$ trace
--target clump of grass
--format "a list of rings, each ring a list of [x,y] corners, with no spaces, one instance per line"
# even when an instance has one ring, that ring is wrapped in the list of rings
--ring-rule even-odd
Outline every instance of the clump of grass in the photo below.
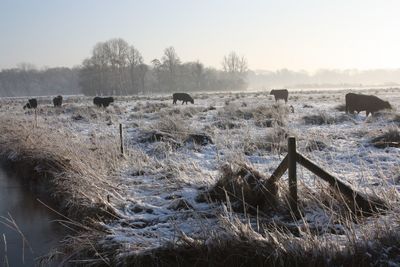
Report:
[[[323,150],[328,147],[326,143],[320,140],[309,140],[307,143],[306,150],[310,152],[316,150],[318,151]]]
[[[143,104],[143,102],[138,102],[136,106],[134,107],[133,111],[137,112],[138,111],[145,113],[150,113],[159,112],[160,110],[165,108],[169,106],[167,103],[161,102],[147,102]]]
[[[341,114],[341,115],[335,117],[330,115],[325,112],[320,112],[319,114],[309,115],[303,116],[303,120],[306,125],[315,125],[334,124],[343,123],[343,122],[351,120],[351,117],[345,114]]]
[[[396,115],[398,116],[393,110],[385,109],[386,110],[381,110],[377,112],[376,112],[372,115],[367,117],[366,120],[367,123],[370,123],[382,121],[386,121],[396,123]]]
[[[336,106],[335,105],[335,110],[342,112],[346,111],[346,105],[344,104],[340,104]]]
[[[397,124],[398,125],[400,125],[400,114],[395,114],[392,120],[390,121]]]
[[[304,123],[307,124],[314,125],[333,124],[335,123],[335,118],[329,115],[324,112],[320,112],[319,114],[303,116]]]
[[[203,107],[195,106],[190,106],[182,108],[181,113],[183,117],[187,118],[191,118],[195,116],[197,114],[204,111],[204,109]]]
[[[244,107],[236,105],[231,104],[226,106],[221,110],[218,111],[218,115],[221,117],[225,117],[229,119],[240,119],[249,120],[254,119],[259,126],[266,125],[264,122],[268,120],[272,120],[279,125],[285,125],[289,112],[289,108],[285,105],[279,104],[275,104],[270,106],[264,105],[260,105],[253,107],[247,107],[249,106]]]
[[[221,176],[217,182],[208,192],[201,194],[199,198],[208,198],[213,201],[227,201],[231,204],[233,209],[240,212],[251,212],[256,213],[258,209],[264,211],[276,205],[277,201],[276,196],[277,188],[277,184],[269,184],[267,181],[267,177],[262,174],[247,164],[243,163],[237,163],[233,165],[226,163],[220,167]]]
[[[289,135],[285,128],[279,127],[274,127],[270,131],[263,135],[251,136],[250,138],[246,138],[243,142],[243,150],[246,155],[253,155],[256,153],[263,154],[263,152],[270,152],[279,154],[283,152],[287,151],[287,144],[286,140]]]
[[[241,125],[237,123],[235,123],[228,119],[224,118],[221,119],[213,123],[212,122],[212,126],[222,130],[225,130],[237,128],[241,127]]]
[[[400,147],[400,134],[398,126],[397,128],[392,128],[390,129],[386,132],[372,139],[371,142],[374,146],[378,148],[393,147]]]
[[[176,135],[177,136],[185,136],[189,131],[190,133],[190,129],[189,127],[181,117],[175,116],[165,116],[161,117],[159,121],[152,125],[151,128],[164,132]]]
[[[203,109],[203,112],[208,112],[209,111],[216,110],[216,107],[212,105],[209,106]]]

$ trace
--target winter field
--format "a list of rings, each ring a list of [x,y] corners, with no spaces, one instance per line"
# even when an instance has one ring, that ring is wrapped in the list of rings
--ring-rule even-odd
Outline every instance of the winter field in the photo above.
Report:
[[[54,108],[51,103],[52,97],[40,97],[36,117],[34,110],[22,110],[27,98],[0,98],[0,152],[3,158],[35,178],[35,182],[45,186],[54,199],[54,204],[66,217],[62,222],[74,232],[48,258],[58,256],[67,262],[98,265],[182,265],[213,266],[217,265],[248,266],[252,265],[303,266],[371,265],[396,266],[400,264],[399,204],[400,182],[400,89],[389,88],[354,91],[377,96],[390,102],[394,108],[366,118],[365,113],[346,115],[343,108],[345,94],[353,90],[309,91],[289,91],[289,102],[276,102],[268,92],[202,93],[193,94],[194,104],[172,105],[172,95],[119,97],[106,109],[93,106],[92,98],[80,96],[65,96],[62,108]],[[288,179],[286,171],[278,183],[278,199],[271,204],[255,190],[268,179],[287,154],[287,136],[296,136],[298,151],[333,175],[347,182],[359,191],[379,197],[387,202],[390,210],[370,216],[360,216],[325,182],[301,166],[297,166],[299,204],[302,217],[294,218],[288,207]],[[119,124],[122,124],[124,155],[120,151]]]

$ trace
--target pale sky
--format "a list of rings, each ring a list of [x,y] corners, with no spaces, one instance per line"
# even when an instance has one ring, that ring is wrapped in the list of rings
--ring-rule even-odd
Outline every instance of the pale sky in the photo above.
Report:
[[[123,38],[139,50],[148,64],[152,59],[161,57],[164,49],[169,46],[173,46],[182,61],[200,60],[207,66],[220,67],[223,56],[233,51],[246,57],[251,69],[273,70],[283,68],[312,71],[322,68],[335,69],[351,69],[400,68],[400,0],[279,0],[274,1],[262,0],[151,0],[142,1],[114,0],[0,0],[0,69],[15,67],[18,63],[25,62],[31,63],[39,67],[72,66],[80,64],[84,58],[89,57],[93,46],[98,42],[114,38]]]

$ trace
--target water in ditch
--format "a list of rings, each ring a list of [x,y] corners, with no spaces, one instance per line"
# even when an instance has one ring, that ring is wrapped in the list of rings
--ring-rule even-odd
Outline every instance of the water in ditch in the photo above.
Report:
[[[49,205],[48,197],[46,201],[46,195],[28,181],[16,176],[4,169],[0,168],[0,266],[35,266],[43,264],[46,266],[56,265],[56,263],[46,263],[38,261],[39,258],[46,254],[52,249],[58,246],[66,233],[64,227],[55,221],[61,218],[58,216],[38,200],[39,199]]]

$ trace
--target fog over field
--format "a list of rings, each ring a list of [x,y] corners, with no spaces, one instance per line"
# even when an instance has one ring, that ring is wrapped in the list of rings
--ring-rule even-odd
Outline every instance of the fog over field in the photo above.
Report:
[[[122,67],[119,71],[111,70],[97,73],[82,66],[71,68],[62,67],[56,68],[37,68],[29,64],[21,64],[18,68],[0,70],[0,97],[51,95],[65,94],[70,95],[80,94],[91,95],[120,95],[166,93],[178,91],[194,92],[229,91],[267,91],[273,88],[314,89],[352,88],[357,89],[400,87],[400,69],[387,70],[383,69],[369,70],[334,70],[322,69],[315,72],[299,71],[293,71],[286,69],[271,71],[246,69],[242,74],[236,70],[232,72],[205,66],[200,62],[177,62],[173,77],[166,68],[168,61],[162,62],[155,62],[151,65],[141,63],[134,67],[133,71],[128,67]],[[99,79],[103,79],[101,85]]]

